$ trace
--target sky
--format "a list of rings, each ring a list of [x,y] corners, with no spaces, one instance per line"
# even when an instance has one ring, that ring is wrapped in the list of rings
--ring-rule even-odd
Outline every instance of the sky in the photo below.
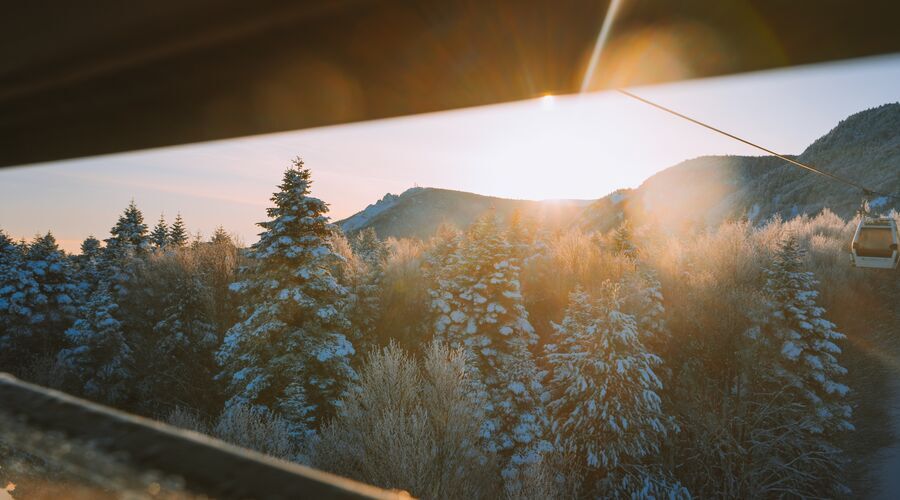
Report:
[[[292,157],[301,156],[313,173],[313,194],[329,203],[333,221],[348,217],[389,193],[399,193],[413,186],[437,187],[518,199],[597,199],[618,188],[635,187],[654,173],[692,157],[726,154],[757,155],[758,151],[618,94],[605,92],[570,96],[557,96],[515,103],[95,157],[0,170],[0,229],[19,239],[51,231],[65,250],[75,251],[88,234],[103,239],[129,201],[134,199],[151,228],[163,212],[169,222],[180,212],[190,230],[208,237],[219,224],[247,244],[254,243],[270,197]],[[753,73],[632,89],[635,93],[783,153],[795,155],[850,114],[900,99],[900,54],[875,58]]]

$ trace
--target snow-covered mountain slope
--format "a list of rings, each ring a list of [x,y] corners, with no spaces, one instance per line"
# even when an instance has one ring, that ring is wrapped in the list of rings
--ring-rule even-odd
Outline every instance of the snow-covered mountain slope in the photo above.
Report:
[[[338,223],[345,232],[350,233],[366,227],[370,221],[382,213],[392,208],[398,203],[400,196],[392,193],[387,193],[384,197],[373,204],[368,205],[365,209]],[[403,194],[405,194],[421,188],[412,188]]]
[[[852,187],[790,165],[781,160],[771,157],[709,156],[686,161],[655,174],[635,190],[621,190],[599,200],[587,208],[576,223],[585,229],[608,230],[625,216],[639,224],[647,222],[678,230],[717,224],[726,219],[746,217],[753,222],[761,222],[779,214],[786,218],[801,214],[816,214],[825,207],[844,217],[851,217],[860,203],[861,193]],[[817,140],[797,157],[802,161],[883,192],[900,193],[900,104],[892,103],[857,113],[842,121],[827,134]],[[875,198],[871,208],[886,212],[893,208],[900,208],[900,199]]]
[[[433,188],[412,188],[399,195],[389,194],[376,203],[346,219],[336,222],[346,233],[353,233],[372,226],[380,237],[408,237],[429,238],[441,224],[447,223],[465,229],[479,216],[492,208],[502,219],[517,211],[526,217],[533,219],[545,227],[556,228],[568,226],[592,200],[565,200],[543,201],[516,200],[485,196],[465,192]]]

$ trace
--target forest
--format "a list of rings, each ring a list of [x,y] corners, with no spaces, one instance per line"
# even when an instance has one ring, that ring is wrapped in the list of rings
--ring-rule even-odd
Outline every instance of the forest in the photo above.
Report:
[[[442,226],[430,239],[380,238],[371,228],[346,235],[329,221],[327,203],[313,196],[311,171],[299,158],[292,161],[274,193],[258,241],[246,247],[221,227],[208,239],[191,235],[184,220],[148,222],[134,202],[124,209],[105,240],[87,237],[78,255],[63,253],[50,233],[19,242],[0,231],[0,370],[30,381],[266,453],[423,498],[692,498],[844,497],[865,495],[874,454],[893,439],[887,423],[888,374],[900,321],[893,306],[900,296],[895,274],[853,269],[846,252],[856,223],[829,212],[752,222],[744,216],[716,226],[675,231],[652,223],[617,222],[611,231],[543,227],[523,212],[500,218],[489,209],[469,227]]]

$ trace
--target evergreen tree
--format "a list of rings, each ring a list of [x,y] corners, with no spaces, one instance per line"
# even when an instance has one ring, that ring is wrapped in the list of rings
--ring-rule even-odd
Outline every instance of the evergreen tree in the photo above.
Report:
[[[161,214],[158,223],[150,234],[150,240],[153,246],[158,249],[162,249],[167,245],[169,237],[169,229],[165,221],[163,213]]]
[[[197,230],[194,234],[192,239],[190,243],[190,248],[195,249],[199,248],[203,243],[203,235],[201,231]]]
[[[91,235],[81,243],[81,254],[74,259],[76,268],[75,274],[76,278],[76,285],[79,291],[79,296],[83,298],[87,297],[98,287],[100,282],[104,277],[103,250],[99,241]]]
[[[658,453],[669,430],[669,421],[663,412],[659,395],[662,385],[653,370],[661,361],[643,347],[634,317],[621,312],[617,287],[606,281],[601,290],[601,300],[596,303],[579,287],[570,295],[568,308],[562,322],[554,325],[556,343],[548,348],[547,358],[553,372],[551,383],[552,400],[549,404],[560,450],[575,455],[586,472],[586,489],[596,496],[606,497],[641,496],[643,491],[654,497],[684,494],[681,487],[670,481],[656,468],[644,465],[648,458]]]
[[[217,371],[215,355],[219,342],[213,322],[210,292],[191,270],[169,265],[164,271],[164,283],[170,284],[159,298],[159,314],[155,315],[158,319],[140,348],[147,358],[142,365],[142,385],[146,393],[142,398],[148,411],[158,413],[163,408],[170,408],[188,401],[193,408],[207,412],[218,411],[217,405],[221,404],[213,379]]]
[[[352,241],[353,254],[363,263],[362,272],[355,276],[353,287],[355,301],[352,318],[354,324],[359,331],[360,342],[358,347],[365,351],[375,343],[375,328],[379,319],[381,311],[380,293],[384,276],[387,254],[387,250],[383,242],[379,240],[373,228],[368,228],[359,232]]]
[[[35,297],[40,293],[39,287],[25,261],[26,246],[15,242],[0,230],[0,366],[3,366],[5,371],[17,372],[18,367],[22,366],[31,355],[26,352],[25,343],[32,335],[32,307],[36,301]]]
[[[540,240],[539,235],[538,225],[534,218],[525,216],[517,209],[510,214],[508,222],[507,238],[512,248],[513,255],[523,264],[540,255],[545,251],[544,242]]]
[[[520,289],[518,260],[513,255],[513,250],[499,226],[494,214],[490,213],[476,221],[467,233],[451,269],[454,275],[438,289],[434,306],[440,314],[436,324],[436,333],[449,341],[451,346],[464,348],[471,355],[478,380],[483,384],[489,420],[485,433],[489,436],[492,449],[508,460],[503,475],[513,487],[518,483],[521,466],[541,460],[539,453],[550,449],[544,438],[546,419],[542,399],[544,389],[530,347],[537,343],[537,335],[528,320]]]
[[[80,247],[81,255],[88,259],[96,259],[100,258],[102,249],[101,242],[92,235],[89,235],[82,243]]]
[[[624,219],[614,231],[612,239],[613,254],[622,256],[628,259],[636,259],[639,254],[639,250],[633,242],[633,234],[631,225],[627,219]]]
[[[148,227],[144,222],[143,215],[132,200],[111,230],[111,237],[106,242],[107,252],[113,254],[114,258],[128,254],[142,254],[149,250],[150,244],[147,234]]]
[[[214,244],[222,244],[233,245],[234,243],[230,235],[226,231],[223,226],[220,225],[215,228],[213,236],[211,238],[210,242]]]
[[[38,286],[37,293],[31,297],[30,310],[30,322],[32,326],[32,339],[30,354],[34,356],[39,354],[55,355],[61,346],[63,339],[63,332],[70,326],[76,314],[76,301],[79,295],[70,261],[63,251],[59,248],[53,235],[49,232],[43,236],[37,237],[28,247],[26,254],[26,267]]]
[[[80,317],[71,328],[66,331],[68,347],[60,351],[58,358],[60,363],[76,381],[77,386],[87,397],[111,404],[119,404],[127,398],[133,378],[132,371],[133,360],[131,350],[126,341],[121,322],[116,319],[117,305],[105,282],[90,297],[86,304],[82,305]]]
[[[169,229],[168,238],[168,244],[175,248],[180,248],[186,245],[188,238],[188,233],[180,213],[178,213],[175,220]]]
[[[385,245],[378,237],[374,228],[367,228],[358,233],[351,243],[354,254],[358,256],[366,263],[369,268],[383,268],[387,253]]]
[[[669,334],[665,319],[665,307],[661,284],[654,270],[637,263],[634,270],[625,277],[627,296],[623,303],[623,310],[634,316],[637,322],[638,331],[641,336],[641,341],[650,352],[660,355],[668,349]]]
[[[805,497],[825,497],[846,495],[850,492],[843,483],[844,454],[836,442],[839,435],[855,428],[850,422],[851,408],[847,399],[849,388],[839,381],[848,371],[836,359],[842,353],[839,344],[846,337],[834,330],[834,325],[823,317],[824,309],[815,304],[818,293],[812,273],[803,270],[803,252],[795,235],[788,235],[781,243],[767,274],[768,278],[764,291],[770,302],[771,314],[769,323],[750,331],[750,338],[756,341],[755,372],[760,374],[759,392],[762,399],[761,406],[780,410],[766,413],[768,434],[765,460],[776,479],[775,491]]]
[[[281,412],[298,434],[333,415],[345,385],[356,376],[350,362],[355,350],[347,336],[351,322],[341,313],[348,291],[329,273],[329,267],[338,257],[328,244],[327,204],[310,195],[310,172],[298,158],[285,172],[282,184],[272,198],[274,206],[267,210],[269,220],[258,224],[265,230],[247,254],[251,261],[242,281],[233,284],[232,289],[244,297],[240,321],[229,330],[218,355],[224,369],[219,376],[226,382],[230,407],[248,403],[260,409]]]
[[[454,311],[462,309],[458,299],[460,288],[456,281],[463,277],[458,275],[457,268],[460,258],[461,234],[456,229],[446,225],[441,225],[430,242],[430,248],[423,262],[425,279],[429,282],[430,309],[434,320],[434,333],[436,337],[446,339],[447,327],[453,323],[449,315]]]

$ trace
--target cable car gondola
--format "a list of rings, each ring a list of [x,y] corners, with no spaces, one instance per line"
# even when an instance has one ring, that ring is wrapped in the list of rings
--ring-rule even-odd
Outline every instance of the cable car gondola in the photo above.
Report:
[[[869,198],[876,195],[882,198],[900,200],[900,193],[886,193],[869,189],[852,179],[840,176],[814,167],[797,159],[782,155],[770,149],[683,114],[622,89],[616,89],[619,93],[643,103],[755,148],[795,166],[856,188],[862,192],[863,200],[859,210],[860,220],[851,244],[851,263],[856,267],[865,268],[896,269],[900,260],[900,253],[897,248],[900,241],[898,233],[897,223],[893,218],[873,217],[869,214]]]
[[[868,268],[893,269],[897,267],[900,260],[900,251],[898,251],[898,242],[900,242],[896,221],[891,218],[875,218],[863,216],[858,224],[851,246],[852,263],[855,267]]]

